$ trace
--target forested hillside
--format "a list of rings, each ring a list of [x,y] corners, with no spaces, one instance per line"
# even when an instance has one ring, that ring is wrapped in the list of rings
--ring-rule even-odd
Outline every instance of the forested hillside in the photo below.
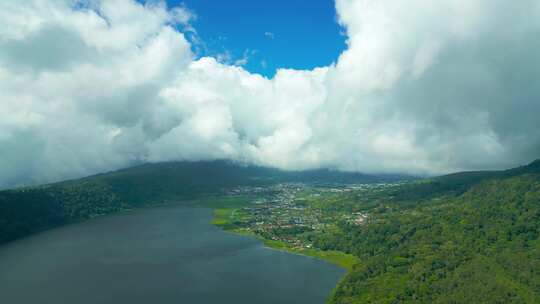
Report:
[[[83,181],[76,183],[69,183],[4,191],[0,191],[0,244],[50,228],[76,221],[82,220],[130,208],[130,205],[117,194],[112,191],[110,186],[96,181]]]
[[[539,161],[529,166],[493,174],[484,175],[484,179],[470,183],[471,178],[465,178],[469,186],[461,186],[453,191],[441,186],[448,177],[432,181],[431,188],[438,190],[413,194],[419,200],[414,204],[406,200],[411,197],[402,194],[408,189],[418,189],[418,185],[408,186],[378,199],[371,209],[372,216],[367,224],[358,226],[342,223],[339,230],[322,234],[315,242],[317,247],[351,253],[359,257],[360,261],[336,289],[329,302],[336,303],[540,303],[540,178]],[[428,189],[431,183],[424,183],[419,188]],[[456,176],[451,176],[454,185]]]

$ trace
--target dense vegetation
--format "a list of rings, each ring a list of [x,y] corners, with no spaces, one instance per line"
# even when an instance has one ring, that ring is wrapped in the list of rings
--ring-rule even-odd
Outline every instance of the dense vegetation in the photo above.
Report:
[[[0,191],[0,244],[6,242],[46,229],[72,222],[86,219],[130,208],[130,206],[122,201],[120,197],[116,194],[105,184],[96,181],[90,182],[85,181],[78,183],[69,183],[31,188],[4,191]]]
[[[441,179],[434,183],[431,190],[414,196],[420,200],[413,204],[404,200],[407,196],[398,195],[409,189],[418,189],[418,185],[407,186],[394,193],[388,193],[365,205],[370,207],[372,216],[367,224],[360,226],[341,223],[339,229],[318,235],[314,244],[321,249],[343,251],[356,255],[361,260],[339,285],[331,297],[329,303],[540,303],[540,177],[537,162],[528,167],[502,173],[484,175],[484,180],[476,180],[466,189],[461,188],[451,192],[445,187],[441,187]],[[431,183],[425,183],[420,186],[426,190]],[[456,183],[456,177],[452,176],[452,183]]]

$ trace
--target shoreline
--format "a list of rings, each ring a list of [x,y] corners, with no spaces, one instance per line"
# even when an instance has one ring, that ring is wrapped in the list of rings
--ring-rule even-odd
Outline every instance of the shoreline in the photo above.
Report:
[[[293,247],[284,242],[276,240],[266,239],[250,231],[245,230],[241,228],[230,228],[226,226],[231,224],[228,220],[222,216],[226,209],[216,208],[208,208],[212,210],[212,217],[210,224],[215,226],[226,232],[253,237],[261,241],[265,247],[293,254],[306,256],[315,258],[340,267],[346,270],[347,274],[354,268],[352,267],[360,261],[356,256],[338,251],[325,251],[314,248],[303,248]]]
[[[226,227],[231,223],[228,220],[218,216],[219,208],[206,207],[212,211],[212,217],[209,223],[225,232],[254,238],[260,240],[265,248],[283,252],[290,254],[298,255],[313,258],[334,265],[346,271],[341,278],[336,283],[328,295],[325,303],[328,303],[336,291],[338,287],[353,270],[355,264],[360,263],[358,257],[338,251],[325,251],[313,248],[307,249],[294,248],[286,243],[279,241],[266,239],[250,231],[244,230],[240,228],[230,228]],[[222,213],[225,209],[221,209]]]

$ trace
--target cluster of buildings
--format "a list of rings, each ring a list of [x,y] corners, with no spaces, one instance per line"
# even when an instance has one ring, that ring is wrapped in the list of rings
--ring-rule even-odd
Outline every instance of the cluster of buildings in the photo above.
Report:
[[[266,187],[243,187],[231,190],[230,195],[247,195],[252,198],[252,204],[237,211],[238,218],[241,219],[240,224],[243,228],[269,239],[285,242],[296,247],[310,248],[311,244],[300,236],[319,231],[330,225],[335,225],[339,220],[355,225],[363,225],[369,216],[365,213],[357,212],[348,213],[343,211],[335,212],[313,205],[314,202],[323,201],[329,195],[346,192],[368,190],[376,190],[386,188],[386,184],[351,185],[318,187],[299,183],[285,183]]]

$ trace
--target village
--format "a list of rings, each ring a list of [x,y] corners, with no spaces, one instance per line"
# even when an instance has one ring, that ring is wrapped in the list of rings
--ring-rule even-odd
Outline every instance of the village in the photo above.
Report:
[[[311,248],[310,235],[329,229],[334,229],[338,223],[346,223],[352,225],[362,225],[369,220],[369,214],[365,212],[353,211],[343,207],[343,202],[349,197],[381,191],[397,185],[393,183],[316,185],[297,183],[283,183],[267,187],[241,187],[229,190],[228,196],[243,195],[251,198],[251,204],[242,208],[236,209],[232,212],[230,221],[236,228],[246,232],[258,235],[266,239],[283,242],[294,247]]]

